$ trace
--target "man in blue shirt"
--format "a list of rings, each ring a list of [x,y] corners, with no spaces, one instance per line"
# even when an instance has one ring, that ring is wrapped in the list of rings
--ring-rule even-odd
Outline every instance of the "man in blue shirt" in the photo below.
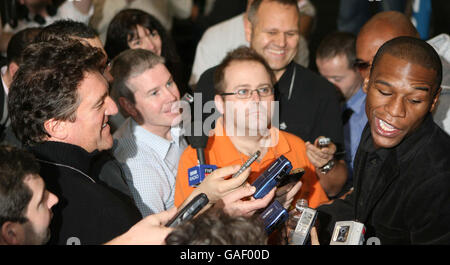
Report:
[[[316,62],[319,72],[329,81],[335,85],[341,95],[342,109],[342,117],[344,129],[345,158],[349,172],[348,183],[351,188],[353,168],[353,162],[360,139],[362,131],[367,122],[367,118],[365,112],[365,101],[366,95],[362,90],[363,80],[358,70],[354,65],[356,57],[356,38],[352,33],[337,32],[329,35],[324,38],[318,48],[316,58]]]
[[[116,144],[114,148],[114,155],[124,168],[127,182],[136,204],[143,216],[164,211],[173,207],[175,178],[177,171],[179,158],[187,145],[179,125],[180,121],[180,112],[177,106],[180,96],[177,86],[174,82],[171,74],[164,65],[164,59],[150,52],[140,49],[133,49],[123,53],[114,60],[111,72],[114,78],[113,91],[123,111],[130,116],[115,133]]]

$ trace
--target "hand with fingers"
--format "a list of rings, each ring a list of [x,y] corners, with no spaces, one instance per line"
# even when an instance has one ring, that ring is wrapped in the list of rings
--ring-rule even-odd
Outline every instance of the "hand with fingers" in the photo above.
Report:
[[[323,138],[323,136],[319,136],[312,145],[309,141],[305,143],[306,147],[306,152],[307,156],[310,161],[316,168],[320,168],[327,164],[328,162],[334,158],[334,155],[336,151],[336,146],[333,142],[329,142],[331,143],[325,147],[320,148],[318,145],[319,138]]]
[[[251,195],[253,195],[256,190],[256,187],[246,184],[231,192],[226,195],[217,203],[216,203],[215,207],[219,207],[224,208],[224,211],[231,215],[236,216],[250,216],[254,214],[257,210],[262,209],[267,207],[274,197],[276,188],[273,188],[267,195],[262,198],[258,199],[254,199]]]
[[[277,189],[275,197],[283,206],[284,208],[289,209],[290,206],[293,201],[296,194],[298,193],[302,186],[302,183],[303,182],[300,181],[291,183]]]
[[[177,212],[177,208],[174,207],[166,211],[161,212],[157,214],[150,215],[146,217],[137,223],[132,227],[125,233],[106,243],[108,245],[159,245],[164,244],[166,236],[174,229],[170,228],[164,226]]]
[[[181,209],[185,205],[192,199],[196,196],[201,193],[205,193],[209,200],[209,204],[213,204],[230,192],[238,188],[244,184],[250,174],[251,168],[247,168],[247,169],[237,176],[233,178],[228,178],[232,175],[238,171],[240,167],[239,165],[233,165],[217,169],[207,176],[203,181],[189,196],[180,206]]]

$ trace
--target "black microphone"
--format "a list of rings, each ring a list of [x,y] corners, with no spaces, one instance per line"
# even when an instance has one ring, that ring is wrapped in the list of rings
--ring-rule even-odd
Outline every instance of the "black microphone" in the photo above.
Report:
[[[192,148],[196,149],[197,153],[197,157],[199,162],[199,165],[203,165],[207,163],[206,162],[204,150],[206,148],[208,140],[208,136],[203,134],[199,136],[191,135],[192,136],[187,136],[187,139],[190,144]]]

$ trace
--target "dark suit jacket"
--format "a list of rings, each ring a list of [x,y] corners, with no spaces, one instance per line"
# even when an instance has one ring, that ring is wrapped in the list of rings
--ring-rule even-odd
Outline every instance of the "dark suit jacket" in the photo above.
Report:
[[[38,158],[41,166],[40,174],[45,182],[48,190],[58,196],[60,202],[52,208],[54,215],[50,226],[51,232],[50,244],[65,245],[69,239],[75,237],[79,239],[82,245],[97,244],[102,244],[124,233],[143,218],[139,211],[129,198],[125,199],[118,193],[96,181],[90,179],[89,169],[94,156],[78,146],[63,143],[46,141],[29,148],[32,153]],[[93,175],[91,179],[96,179]]]
[[[333,228],[336,221],[344,221],[356,220],[365,224],[367,229],[366,239],[375,235],[381,240],[381,244],[450,244],[450,137],[433,122],[431,115],[428,115],[421,126],[413,133],[407,137],[396,147],[389,149],[384,149],[385,157],[382,162],[379,173],[365,172],[368,163],[373,163],[370,159],[370,147],[373,143],[368,125],[363,132],[360,145],[355,158],[355,191],[344,200],[337,200],[332,204],[319,207],[320,236],[322,243],[328,243]],[[371,179],[367,179],[370,174]]]

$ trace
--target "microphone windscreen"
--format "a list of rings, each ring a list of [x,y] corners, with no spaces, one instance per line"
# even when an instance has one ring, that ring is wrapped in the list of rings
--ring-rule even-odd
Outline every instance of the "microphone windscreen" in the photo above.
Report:
[[[188,136],[187,135],[187,139],[192,148],[198,149],[200,148],[205,149],[207,145],[208,140],[208,136],[201,134],[203,135],[197,136],[194,135]]]

